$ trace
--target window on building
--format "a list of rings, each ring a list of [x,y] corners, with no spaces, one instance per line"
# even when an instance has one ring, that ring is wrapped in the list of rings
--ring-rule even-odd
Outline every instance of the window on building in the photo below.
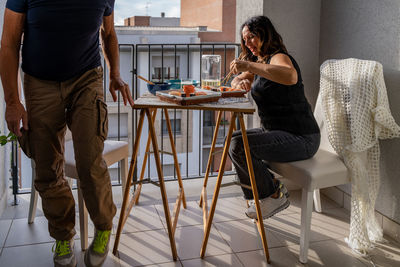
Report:
[[[203,126],[211,126],[215,125],[215,119],[214,121],[215,112],[213,111],[205,110],[203,114],[204,114],[203,121]]]
[[[167,114],[169,114],[172,132],[174,134],[178,135],[182,134],[181,119],[181,111],[176,111],[176,113],[172,110]],[[165,118],[164,116],[162,123],[162,135],[164,136],[168,136],[168,132],[167,123]]]
[[[163,175],[166,177],[174,176],[175,174],[175,165],[173,164],[164,164],[163,167]],[[181,169],[181,163],[179,163],[179,169]]]
[[[175,62],[175,57],[171,56],[164,56],[163,61],[161,57],[162,56],[154,56],[153,55],[151,64],[152,66],[152,80],[157,81],[161,81],[162,79],[167,80],[173,79],[177,79],[180,77],[179,70],[179,57],[178,55]]]

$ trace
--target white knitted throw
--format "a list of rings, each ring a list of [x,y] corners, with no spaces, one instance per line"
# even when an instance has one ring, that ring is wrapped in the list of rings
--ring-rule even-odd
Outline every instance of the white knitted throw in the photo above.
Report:
[[[400,137],[400,128],[396,123],[390,112],[386,88],[383,76],[383,69],[381,63],[351,58],[342,60],[329,60],[324,62],[321,67],[320,91],[325,120],[327,124],[328,139],[338,155],[343,159],[344,163],[349,170],[352,186],[351,207],[350,234],[347,240],[349,246],[365,255],[373,246],[371,242],[381,241],[383,237],[382,230],[375,218],[374,210],[380,184],[379,162],[380,154],[378,139]]]

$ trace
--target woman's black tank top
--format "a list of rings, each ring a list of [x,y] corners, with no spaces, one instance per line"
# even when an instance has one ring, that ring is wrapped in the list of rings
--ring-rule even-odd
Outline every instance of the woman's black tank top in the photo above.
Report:
[[[282,130],[296,134],[303,135],[308,134],[319,133],[319,129],[312,112],[311,107],[304,94],[304,87],[302,81],[301,73],[298,65],[292,56],[287,54],[298,74],[298,80],[296,84],[290,86],[277,83],[257,75],[255,75],[251,90],[252,96],[258,107],[258,112],[263,128],[270,130]],[[270,64],[271,56],[266,63]]]

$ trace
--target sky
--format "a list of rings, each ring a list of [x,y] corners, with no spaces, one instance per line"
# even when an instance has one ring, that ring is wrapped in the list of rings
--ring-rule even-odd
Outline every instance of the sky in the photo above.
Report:
[[[142,16],[146,15],[146,3],[148,6],[147,15],[155,17],[160,17],[161,12],[165,12],[165,17],[180,17],[180,0],[115,0],[115,10],[114,8],[115,24],[118,25],[123,25],[125,18],[131,17],[137,15]]]

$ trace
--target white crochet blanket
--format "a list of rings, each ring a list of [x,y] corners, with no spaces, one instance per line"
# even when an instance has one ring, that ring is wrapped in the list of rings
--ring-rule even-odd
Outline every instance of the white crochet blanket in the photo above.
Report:
[[[337,153],[343,160],[349,170],[352,185],[350,235],[347,240],[350,247],[364,254],[373,247],[371,242],[381,241],[383,236],[381,228],[377,222],[374,213],[375,204],[379,190],[380,182],[379,164],[380,152],[378,139],[400,137],[400,128],[396,123],[390,112],[384,79],[382,65],[377,62],[351,58],[342,60],[328,60],[321,65],[321,75],[320,90],[322,106],[327,127],[329,141]]]

